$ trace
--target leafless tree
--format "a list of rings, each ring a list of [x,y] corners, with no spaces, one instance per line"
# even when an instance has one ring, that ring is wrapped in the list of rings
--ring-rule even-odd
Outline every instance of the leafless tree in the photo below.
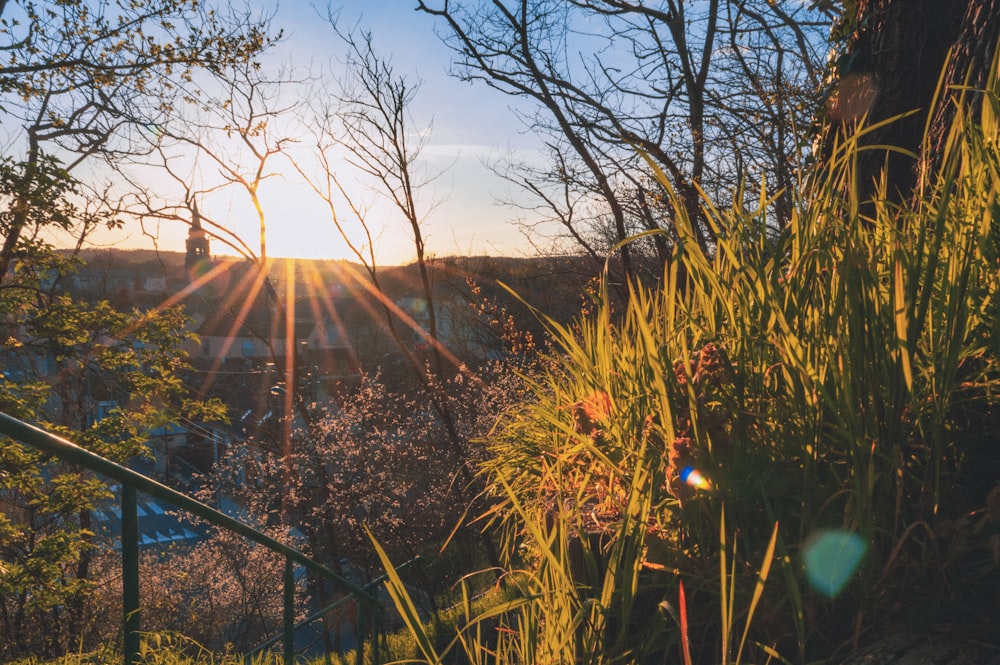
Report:
[[[432,362],[431,371],[440,378],[445,375],[445,349],[439,344],[432,277],[428,268],[423,233],[424,214],[418,207],[418,191],[430,181],[420,176],[418,162],[424,142],[409,114],[413,98],[419,86],[396,72],[392,63],[374,52],[371,33],[356,35],[339,31],[334,22],[334,28],[348,48],[348,54],[343,65],[346,73],[336,80],[332,106],[323,101],[312,111],[317,160],[321,166],[318,177],[297,163],[299,173],[328,205],[332,220],[355,257],[365,268],[373,286],[380,293],[386,323],[400,350],[425,384],[433,382],[396,325],[400,313],[382,292],[375,254],[373,231],[367,209],[345,183],[335,164],[338,153],[346,155],[345,161],[355,172],[365,176],[376,193],[388,199],[401,216],[411,235],[420,276],[422,293],[427,305],[427,331],[415,331],[429,343]],[[340,201],[347,203],[355,227],[351,227],[335,212]],[[365,242],[358,243],[353,234],[360,227]]]
[[[421,175],[419,159],[425,139],[409,114],[419,85],[397,71],[391,61],[376,53],[371,33],[342,31],[333,16],[330,23],[348,52],[341,65],[345,73],[335,79],[329,98],[315,103],[311,113],[316,149],[314,154],[321,167],[316,173],[299,164],[295,167],[316,193],[327,203],[333,223],[354,255],[368,273],[365,285],[380,305],[386,330],[428,397],[430,406],[444,429],[456,466],[463,498],[475,493],[475,475],[466,443],[459,432],[444,384],[451,372],[465,370],[440,341],[434,285],[425,248],[423,225],[426,212],[420,209],[419,191],[435,177]],[[426,321],[416,322],[396,305],[381,287],[374,246],[375,232],[367,208],[346,183],[341,169],[335,166],[340,155],[355,175],[360,174],[377,194],[387,199],[403,220],[413,242],[420,279],[421,294],[426,307]],[[428,349],[429,364],[413,348],[414,333]],[[348,221],[336,211],[343,202],[351,214]],[[362,239],[356,237],[359,227]]]
[[[166,0],[122,6],[70,0],[58,3],[0,2],[0,17],[4,18],[0,49],[5,54],[0,69],[0,110],[11,154],[23,153],[23,160],[5,159],[5,166],[18,173],[16,198],[2,219],[3,244],[0,248],[0,282],[6,279],[13,258],[32,223],[59,224],[60,220],[31,214],[50,183],[96,156],[113,162],[136,148],[135,136],[165,122],[174,111],[182,85],[201,73],[209,75],[233,63],[250,61],[273,40],[267,35],[267,23],[246,13],[213,11],[197,0]]]
[[[667,194],[648,177],[648,166],[638,153],[643,153],[664,172],[703,249],[710,250],[716,231],[708,226],[701,211],[701,190],[730,195],[741,180],[766,178],[772,190],[784,189],[787,211],[793,191],[795,167],[804,155],[802,138],[814,109],[808,100],[821,81],[821,58],[828,19],[802,5],[749,0],[737,2],[671,0],[656,4],[621,0],[494,0],[484,3],[449,0],[420,0],[419,9],[440,19],[443,37],[456,53],[455,73],[465,80],[480,81],[507,94],[533,101],[536,111],[524,118],[530,128],[544,136],[551,165],[537,169],[521,164],[507,172],[546,206],[567,235],[595,257],[640,231],[665,230],[668,235],[653,244],[658,258],[665,260],[674,236],[673,207],[663,203]],[[635,274],[631,247],[621,248],[624,273]]]

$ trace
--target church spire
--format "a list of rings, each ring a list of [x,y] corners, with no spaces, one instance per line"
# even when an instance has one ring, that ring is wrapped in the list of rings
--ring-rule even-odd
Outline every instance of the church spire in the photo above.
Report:
[[[211,261],[208,236],[201,225],[201,219],[196,202],[192,200],[191,208],[192,218],[186,243],[185,269],[189,278],[193,277],[198,271],[202,269]]]

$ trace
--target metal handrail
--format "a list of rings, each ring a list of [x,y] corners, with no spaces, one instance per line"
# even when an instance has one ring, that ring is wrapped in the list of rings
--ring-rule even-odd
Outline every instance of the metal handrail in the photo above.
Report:
[[[117,481],[122,484],[122,541],[124,664],[131,665],[139,661],[140,635],[138,528],[137,491],[141,491],[186,511],[212,524],[239,534],[285,557],[283,634],[284,662],[289,665],[294,662],[294,564],[299,564],[333,582],[356,598],[381,608],[379,601],[364,588],[360,587],[296,549],[269,536],[211,507],[131,469],[107,459],[58,436],[0,412],[0,434]],[[357,655],[359,665],[363,656],[362,641],[359,635]]]
[[[295,624],[294,631],[305,627],[344,605],[353,599],[348,595],[316,611]],[[245,654],[248,658],[253,657],[271,647],[283,638],[279,636],[275,636],[260,644]],[[362,586],[362,590],[375,589],[389,578],[388,574],[382,574]],[[398,572],[420,561],[422,557],[418,556],[394,568]]]

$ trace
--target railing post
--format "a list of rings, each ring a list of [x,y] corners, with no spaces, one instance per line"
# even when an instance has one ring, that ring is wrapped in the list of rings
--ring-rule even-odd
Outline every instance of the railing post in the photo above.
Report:
[[[294,646],[295,615],[294,611],[295,589],[294,564],[291,558],[286,557],[284,576],[284,591],[283,595],[284,605],[283,613],[284,651],[284,665],[293,665],[295,657]]]
[[[139,538],[136,488],[132,484],[122,483],[122,503],[121,543],[123,586],[123,652],[125,665],[134,665],[139,662],[140,640],[139,579],[139,557],[138,548]]]
[[[360,599],[355,599],[357,619],[355,629],[355,640],[356,644],[355,657],[355,665],[363,665],[364,661],[365,649],[368,644],[368,626],[367,617],[368,607],[367,603],[362,603]],[[374,650],[373,654],[377,652],[377,645],[371,645]]]

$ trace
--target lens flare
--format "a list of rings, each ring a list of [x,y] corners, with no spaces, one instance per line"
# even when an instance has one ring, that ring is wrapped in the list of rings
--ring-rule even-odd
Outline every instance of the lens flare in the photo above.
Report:
[[[697,489],[708,489],[712,486],[707,478],[705,478],[701,472],[691,466],[686,466],[681,471],[679,475],[681,481]]]
[[[806,545],[803,554],[806,577],[810,585],[816,590],[829,598],[833,598],[840,593],[857,570],[867,551],[869,545],[857,534],[841,530],[825,530],[814,535]]]

